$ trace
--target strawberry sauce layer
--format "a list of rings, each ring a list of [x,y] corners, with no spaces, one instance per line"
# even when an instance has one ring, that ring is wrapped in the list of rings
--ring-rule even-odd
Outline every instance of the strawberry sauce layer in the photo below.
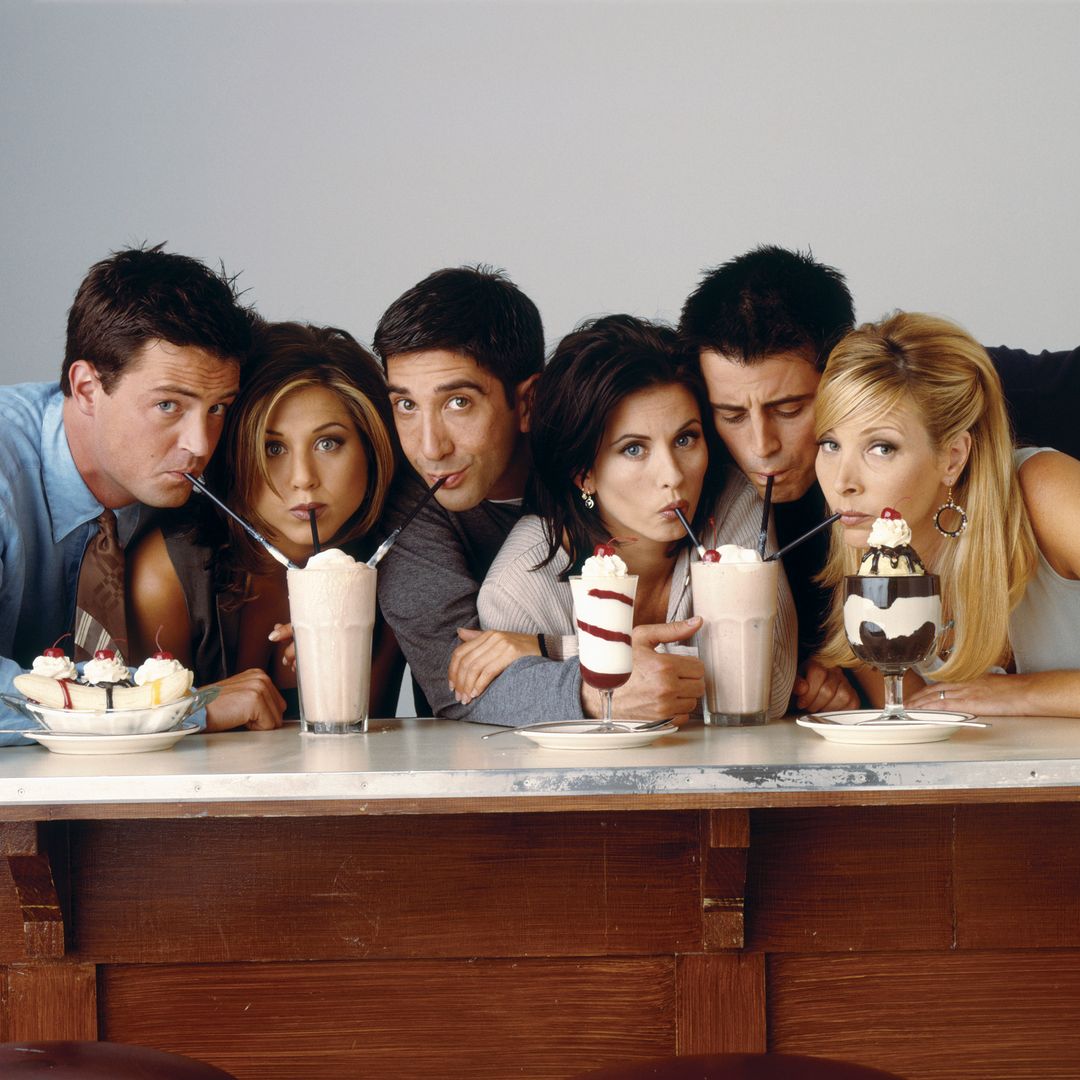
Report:
[[[634,602],[633,599],[620,592],[600,589],[590,589],[587,595],[601,599],[605,599],[616,600],[632,607]]]
[[[623,632],[610,630],[604,627],[597,626],[583,622],[579,619],[576,624],[579,629],[589,634],[607,641],[624,644],[628,646],[632,646],[632,639],[630,635]]]

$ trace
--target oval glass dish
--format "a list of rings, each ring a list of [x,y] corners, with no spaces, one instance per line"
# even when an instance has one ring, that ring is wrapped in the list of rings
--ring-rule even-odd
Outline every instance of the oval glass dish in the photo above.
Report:
[[[206,687],[167,704],[146,709],[87,711],[61,709],[44,706],[16,695],[0,694],[0,699],[45,730],[57,734],[116,736],[151,734],[171,730],[177,727],[194,712],[202,708],[217,697],[218,687]]]

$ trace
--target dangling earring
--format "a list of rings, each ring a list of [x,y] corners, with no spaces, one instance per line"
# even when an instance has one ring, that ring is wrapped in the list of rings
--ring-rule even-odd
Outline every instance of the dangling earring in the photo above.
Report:
[[[582,487],[581,492],[581,497],[587,509],[592,510],[595,506],[595,501],[592,494]]]
[[[939,507],[934,517],[934,526],[941,534],[952,539],[958,538],[966,529],[968,522],[967,514],[963,507],[953,501],[952,488],[950,484],[947,495],[947,502]],[[959,525],[953,530],[943,528],[941,524],[941,515],[948,511],[954,512],[959,515]]]

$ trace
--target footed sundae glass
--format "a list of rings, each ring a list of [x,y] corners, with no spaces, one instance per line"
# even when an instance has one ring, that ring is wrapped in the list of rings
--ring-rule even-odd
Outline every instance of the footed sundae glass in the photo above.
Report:
[[[570,581],[573,599],[580,668],[583,681],[600,692],[603,705],[603,722],[598,730],[605,731],[621,730],[612,722],[613,691],[628,681],[632,672],[633,648],[632,644],[633,608],[638,578],[634,575],[618,576],[571,576]]]
[[[916,722],[904,708],[902,682],[905,671],[925,661],[933,652],[941,631],[941,604],[938,576],[931,573],[914,576],[849,576],[845,578],[843,615],[846,636],[856,656],[879,670],[884,677],[885,705],[881,714],[866,722],[892,721]]]

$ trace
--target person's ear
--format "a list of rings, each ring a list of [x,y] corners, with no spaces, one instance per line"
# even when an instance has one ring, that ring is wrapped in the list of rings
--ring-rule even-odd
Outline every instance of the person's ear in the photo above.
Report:
[[[970,431],[963,431],[948,444],[944,452],[944,462],[943,483],[947,486],[955,486],[967,463],[971,453],[972,439]]]
[[[526,434],[530,429],[530,423],[535,383],[539,376],[538,372],[519,383],[515,388],[515,400],[519,421],[519,431]]]
[[[98,399],[105,392],[95,367],[91,362],[80,359],[71,364],[68,371],[68,377],[72,401],[83,415],[94,416]]]

